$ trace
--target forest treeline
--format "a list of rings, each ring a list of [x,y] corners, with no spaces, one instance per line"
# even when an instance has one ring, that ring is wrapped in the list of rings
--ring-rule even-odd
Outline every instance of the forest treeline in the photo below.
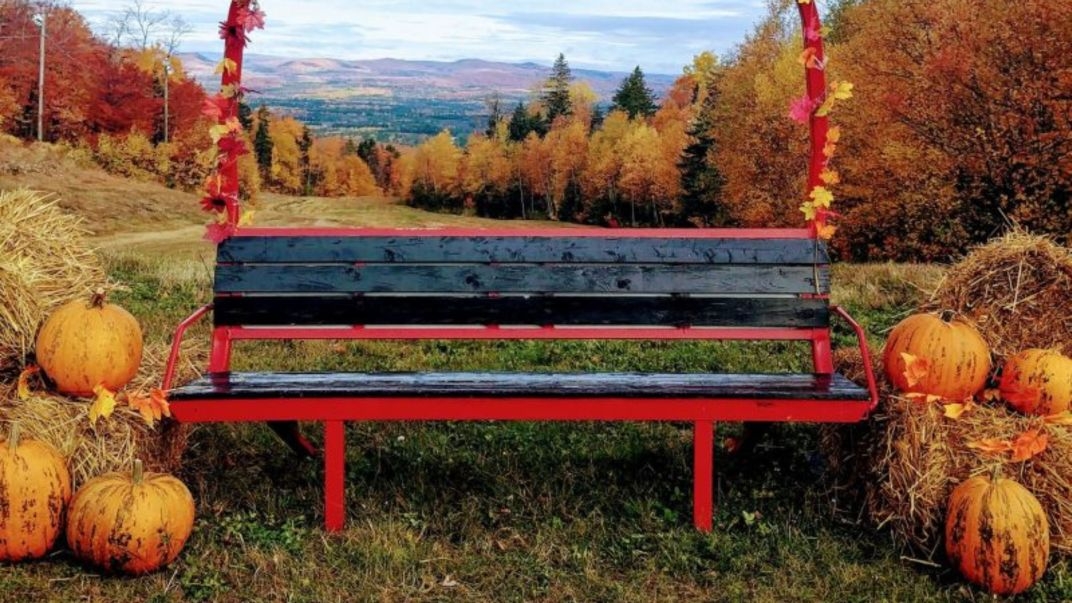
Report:
[[[262,107],[243,106],[244,135],[251,152],[241,161],[244,193],[262,190],[331,196],[389,194],[426,208],[505,218],[536,217],[614,226],[802,226],[808,129],[789,118],[789,105],[803,94],[802,38],[792,0],[772,4],[769,14],[733,52],[721,58],[707,52],[696,56],[662,98],[653,98],[639,67],[623,81],[609,109],[599,105],[590,87],[573,79],[564,56],[559,57],[540,93],[512,108],[490,100],[486,127],[475,133],[443,132],[412,148],[313,135],[305,124]],[[838,230],[831,243],[842,257],[857,260],[943,261],[1014,223],[1069,243],[1072,216],[1072,3],[1047,0],[1008,2],[968,0],[832,0],[826,4],[828,79],[853,82],[854,97],[830,115],[841,134],[830,185]],[[95,37],[77,13],[60,5],[50,8],[43,139],[83,149],[109,170],[135,177],[159,178],[174,187],[198,189],[211,168],[209,124],[201,112],[207,96],[160,43]],[[0,130],[26,140],[37,137],[37,30],[30,2],[0,2]]]

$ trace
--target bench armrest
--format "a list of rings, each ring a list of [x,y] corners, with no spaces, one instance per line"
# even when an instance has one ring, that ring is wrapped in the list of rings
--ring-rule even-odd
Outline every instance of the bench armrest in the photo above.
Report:
[[[173,336],[172,346],[166,366],[162,386],[164,392],[170,391],[175,372],[180,351],[181,341],[186,331],[192,324],[212,310],[214,304],[207,304],[197,310],[179,324]]]
[[[872,364],[870,349],[867,342],[866,334],[862,326],[850,316],[848,312],[840,306],[836,305],[831,305],[831,310],[836,314],[841,317],[853,328],[859,341],[862,359],[864,366],[868,389],[870,396],[870,410],[873,411],[877,406],[879,398],[876,380]]]

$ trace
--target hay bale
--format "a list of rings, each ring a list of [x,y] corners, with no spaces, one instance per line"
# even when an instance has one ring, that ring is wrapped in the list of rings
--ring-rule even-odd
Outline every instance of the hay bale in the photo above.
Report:
[[[64,212],[58,205],[55,196],[24,189],[0,192],[0,298],[3,302],[0,306],[0,377],[10,377],[21,368],[30,349],[41,321],[57,306],[79,296],[87,295],[105,280],[103,267],[86,240],[86,233],[78,218]]]
[[[1016,229],[1003,236],[975,249],[950,269],[922,310],[952,309],[973,320],[997,356],[1007,356],[1029,347],[1056,348],[1068,352],[1072,343],[1072,250],[1061,246],[1049,239]]]
[[[956,420],[945,418],[941,405],[920,403],[897,396],[886,398],[881,423],[884,428],[872,457],[879,478],[865,496],[868,514],[878,526],[888,528],[900,543],[936,561],[945,559],[941,548],[947,499],[955,485],[974,475],[991,471],[996,464],[1002,465],[1003,475],[1017,480],[1038,498],[1050,518],[1052,547],[1062,555],[1072,554],[1072,434],[1068,427],[1048,427],[1049,445],[1042,454],[1024,462],[1012,462],[1007,453],[999,455],[983,453],[968,447],[969,443],[989,438],[1010,439],[1025,431],[1042,427],[1042,419],[1020,415],[999,404],[980,405]]]
[[[110,471],[126,470],[136,458],[142,458],[149,470],[173,472],[177,469],[186,446],[189,427],[171,420],[164,420],[152,427],[148,426],[140,414],[126,406],[118,406],[110,418],[100,419],[93,426],[88,419],[90,400],[66,397],[36,388],[27,400],[18,400],[15,381],[0,382],[0,420],[6,423],[18,421],[25,435],[51,443],[66,459],[76,488],[91,477]],[[168,349],[165,343],[146,345],[141,369],[127,390],[147,390],[152,387],[159,387]],[[207,350],[198,342],[192,342],[183,348],[183,362],[179,364],[178,377],[183,380],[193,378],[198,372],[196,366],[207,358]]]
[[[1044,426],[1040,418],[1020,415],[999,403],[979,405],[956,421],[945,417],[941,405],[920,403],[897,395],[881,373],[881,364],[877,364],[880,393],[880,409],[861,425],[823,427],[821,441],[840,501],[852,497],[856,509],[878,526],[889,530],[895,541],[907,551],[933,561],[944,562],[942,543],[946,501],[953,487],[970,476],[989,471],[1000,462],[1004,475],[1018,480],[1040,500],[1050,519],[1052,547],[1061,555],[1072,555],[1072,428],[1048,425],[1049,445],[1045,452],[1025,462],[1012,462],[1007,455],[993,456],[966,447],[968,443],[990,438],[1009,439],[1028,430]],[[1072,252],[1045,238],[1014,231],[975,250],[950,270],[921,310],[953,309],[974,321],[998,358],[1028,347],[1066,348],[1072,343]],[[862,384],[862,363],[857,352],[849,351],[836,354],[838,369]]]

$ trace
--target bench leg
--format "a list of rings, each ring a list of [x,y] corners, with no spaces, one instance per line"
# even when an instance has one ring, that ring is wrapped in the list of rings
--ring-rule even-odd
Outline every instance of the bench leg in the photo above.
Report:
[[[345,521],[345,425],[343,421],[326,421],[324,425],[324,485],[325,507],[325,529],[330,532],[342,531]]]
[[[714,421],[695,421],[694,426],[694,524],[697,529],[706,533],[712,530],[713,518]]]

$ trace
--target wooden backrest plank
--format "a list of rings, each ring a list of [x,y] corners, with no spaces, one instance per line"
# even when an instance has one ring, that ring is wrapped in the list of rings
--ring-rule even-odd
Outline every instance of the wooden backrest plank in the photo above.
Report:
[[[664,238],[617,236],[571,238],[567,230],[560,236],[450,236],[434,234],[356,237],[352,236],[234,236],[220,243],[218,250],[218,263],[375,263],[379,262],[448,263],[490,262],[495,263],[642,263],[818,264],[830,263],[825,244],[814,239],[700,238],[678,237]]]

